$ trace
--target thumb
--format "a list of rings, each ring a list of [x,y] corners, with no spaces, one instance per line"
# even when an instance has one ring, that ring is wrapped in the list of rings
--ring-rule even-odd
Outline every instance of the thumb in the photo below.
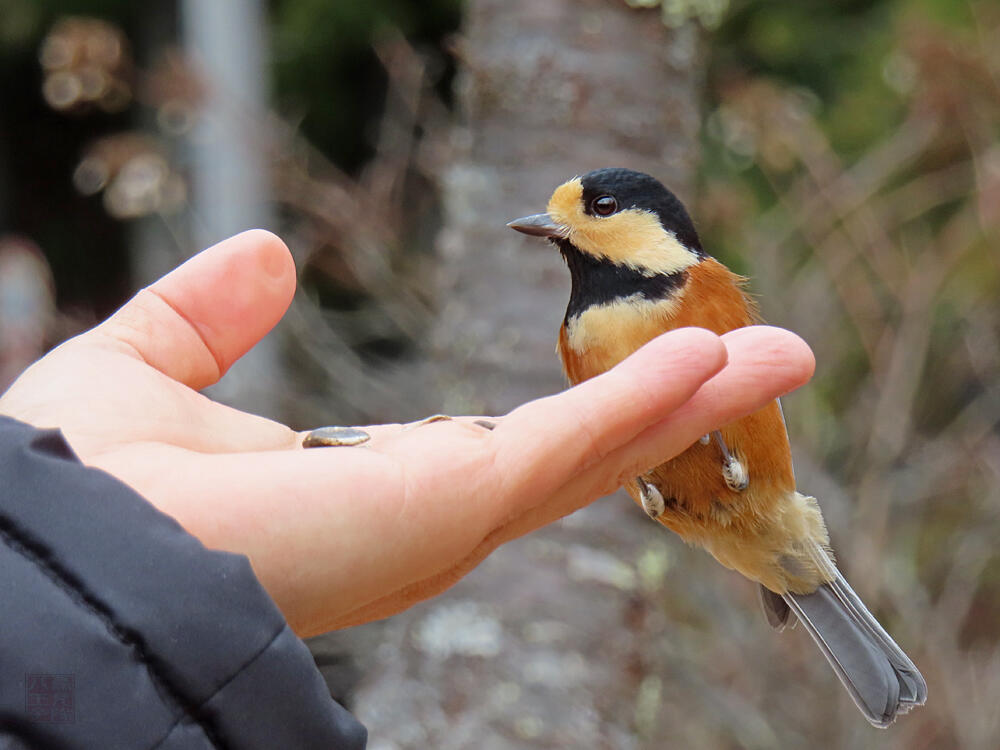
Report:
[[[141,291],[92,333],[125,347],[153,368],[194,389],[201,389],[216,382],[232,364],[270,331],[286,311],[294,293],[296,280],[294,265],[288,249],[278,237],[264,230],[251,230],[225,240],[201,252],[167,275]]]

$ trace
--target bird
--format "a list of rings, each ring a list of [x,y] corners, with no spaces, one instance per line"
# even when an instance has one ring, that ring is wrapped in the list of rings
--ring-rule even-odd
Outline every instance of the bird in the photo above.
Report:
[[[780,403],[776,400],[756,412],[700,438],[685,451],[624,484],[627,491],[648,515],[690,544],[704,548],[723,565],[758,583],[760,598],[769,625],[780,630],[797,619],[809,633],[866,719],[876,727],[888,727],[897,716],[926,701],[927,685],[917,667],[876,620],[837,568],[818,501],[797,491],[788,438]],[[522,233],[547,239],[559,249],[571,276],[571,293],[558,336],[557,351],[569,383],[578,384],[608,370],[663,332],[693,325],[720,334],[762,322],[757,305],[747,290],[748,281],[705,252],[693,222],[681,201],[654,177],[626,168],[603,168],[572,178],[555,189],[544,212],[512,221],[507,226]]]

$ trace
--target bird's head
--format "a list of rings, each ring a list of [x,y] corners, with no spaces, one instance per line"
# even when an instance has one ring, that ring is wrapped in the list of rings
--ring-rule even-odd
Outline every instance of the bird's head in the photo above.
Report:
[[[556,189],[549,201],[546,213],[515,220],[507,225],[519,232],[549,238],[566,252],[567,246],[602,262],[631,268],[645,275],[665,275],[678,273],[698,262],[705,256],[692,221],[681,202],[655,178],[639,172],[622,168],[604,168],[570,179]]]

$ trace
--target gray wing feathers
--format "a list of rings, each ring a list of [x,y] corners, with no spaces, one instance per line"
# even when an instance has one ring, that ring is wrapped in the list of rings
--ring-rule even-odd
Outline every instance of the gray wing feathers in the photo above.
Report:
[[[784,600],[782,596],[771,591],[762,585],[758,585],[758,592],[762,608],[769,625],[780,632],[787,626],[791,613],[789,606]]]
[[[927,694],[926,684],[918,669],[874,618],[841,574],[834,569],[835,579],[808,595],[785,594],[782,599],[803,624],[826,658],[860,710],[874,726],[885,727],[892,723],[897,715],[925,702]]]

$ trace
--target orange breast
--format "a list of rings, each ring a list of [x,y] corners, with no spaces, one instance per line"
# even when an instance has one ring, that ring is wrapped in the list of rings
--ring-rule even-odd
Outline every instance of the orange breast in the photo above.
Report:
[[[795,489],[789,446],[779,405],[773,402],[759,411],[721,429],[726,446],[749,469],[750,485],[744,492],[735,492],[726,485],[722,473],[723,459],[720,449],[712,439],[706,446],[697,442],[680,455],[654,469],[649,476],[663,494],[668,509],[660,521],[691,542],[702,542],[706,535],[723,531],[727,534],[751,533],[774,512],[774,505]],[[756,307],[743,291],[744,280],[713,259],[708,258],[688,269],[689,279],[668,315],[652,315],[639,330],[617,330],[614,345],[591,341],[586,348],[576,349],[564,326],[560,333],[558,349],[567,377],[575,384],[603,372],[659,334],[676,328],[694,326],[706,328],[718,334],[760,322]],[[613,357],[610,353],[622,351],[622,340],[627,342],[623,356]],[[637,498],[637,488],[630,482],[626,489]]]

